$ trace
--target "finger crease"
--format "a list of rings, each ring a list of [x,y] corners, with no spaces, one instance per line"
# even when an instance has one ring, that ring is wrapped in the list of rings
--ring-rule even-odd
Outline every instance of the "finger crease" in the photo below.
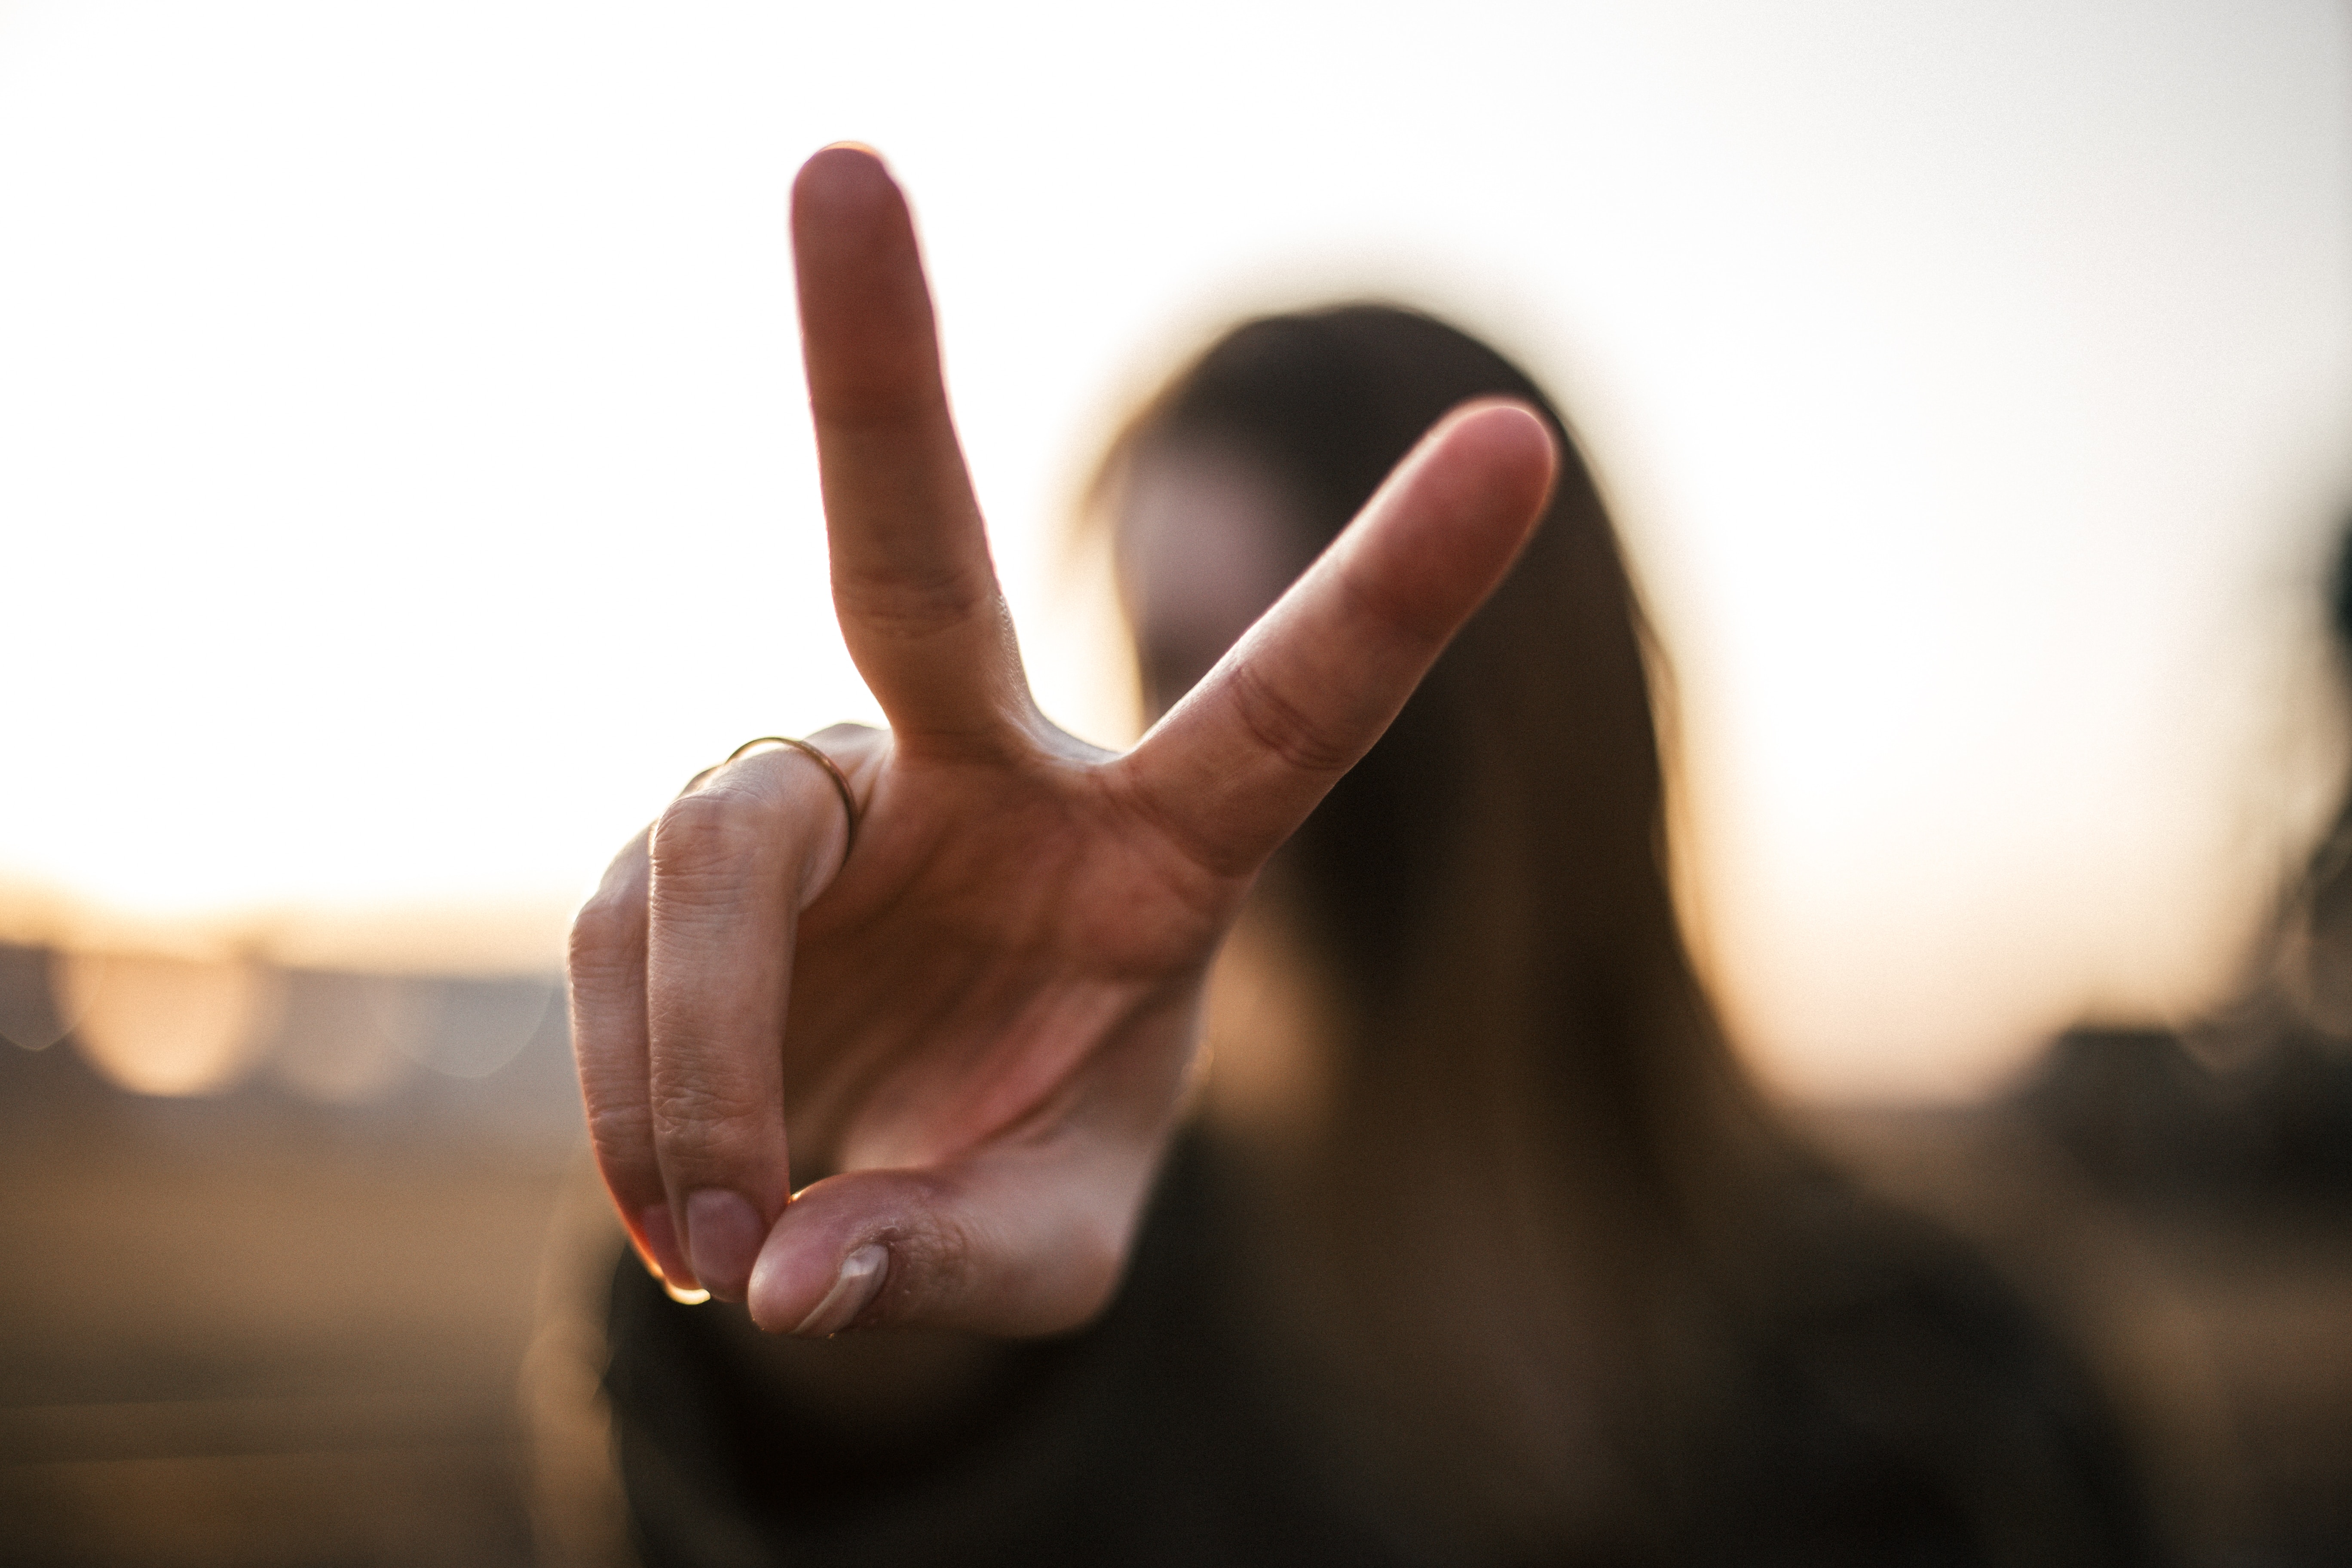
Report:
[[[1335,775],[1343,773],[1356,761],[1357,749],[1334,742],[1301,708],[1282,695],[1250,662],[1237,662],[1227,678],[1232,685],[1235,712],[1253,739],[1284,763],[1304,773]]]

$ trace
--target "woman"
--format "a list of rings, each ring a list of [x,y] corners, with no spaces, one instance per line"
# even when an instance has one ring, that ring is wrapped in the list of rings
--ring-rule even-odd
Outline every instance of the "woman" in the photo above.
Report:
[[[1964,1257],[1916,1227],[1863,1208],[1790,1147],[1737,1073],[1679,941],[1663,859],[1660,775],[1638,616],[1604,511],[1556,412],[1492,351],[1424,317],[1370,308],[1251,324],[1216,346],[1136,424],[1104,474],[1155,726],[1134,752],[1109,758],[1058,735],[1028,706],[938,389],[928,307],[902,204],[869,154],[835,148],[811,161],[794,203],[803,310],[845,636],[894,722],[890,736],[845,730],[752,752],[704,778],[616,865],[574,944],[582,1068],[607,1185],[653,1268],[750,1309],[677,1306],[631,1267],[614,1279],[610,1385],[640,1544],[651,1562],[2135,1562],[2144,1555],[2111,1440],[2081,1381]],[[1215,1065],[1196,1059],[1205,991]],[[1240,922],[1213,993],[1210,957]]]

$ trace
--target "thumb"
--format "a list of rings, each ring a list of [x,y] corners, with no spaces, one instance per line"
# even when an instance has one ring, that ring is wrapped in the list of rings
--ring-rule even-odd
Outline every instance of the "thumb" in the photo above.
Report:
[[[1066,1130],[1043,1142],[986,1148],[938,1167],[855,1171],[815,1183],[791,1200],[771,1231],[750,1279],[746,1302],[755,1321],[768,1331],[820,1337],[851,1327],[926,1326],[1016,1337],[1045,1336],[1080,1328],[1107,1307],[1123,1274],[1152,1164],[1149,1151]]]

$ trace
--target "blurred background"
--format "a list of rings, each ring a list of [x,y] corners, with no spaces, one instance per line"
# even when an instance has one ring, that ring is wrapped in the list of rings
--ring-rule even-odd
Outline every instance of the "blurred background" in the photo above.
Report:
[[[784,191],[809,150],[855,137],[892,158],[924,224],[960,418],[1044,706],[1076,732],[1117,744],[1136,723],[1115,609],[1069,523],[1094,456],[1139,398],[1210,333],[1246,311],[1374,296],[1433,308],[1517,354],[1567,405],[1618,509],[1673,676],[1680,875],[1692,932],[1759,1072],[1865,1179],[1973,1236],[2111,1374],[2192,1559],[2250,1565],[2352,1559],[2352,899],[2334,898],[2347,765],[2344,665],[2328,637],[2328,567],[2352,510],[2352,12],[2326,0],[1881,6],[1848,3],[805,6],[801,5],[0,3],[0,503],[11,679],[0,727],[0,1559],[59,1563],[523,1563],[531,1552],[519,1380],[546,1322],[549,1243],[579,1190],[580,1133],[556,973],[567,914],[608,855],[688,775],[746,737],[877,715],[833,635],[788,283]]]

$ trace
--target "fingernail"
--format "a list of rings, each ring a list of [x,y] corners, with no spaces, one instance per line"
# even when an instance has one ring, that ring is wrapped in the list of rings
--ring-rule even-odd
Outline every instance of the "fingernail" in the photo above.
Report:
[[[834,1334],[855,1321],[878,1293],[887,1275],[887,1250],[880,1244],[869,1244],[852,1252],[844,1261],[833,1287],[813,1310],[793,1331],[797,1335],[820,1337]]]
[[[678,1246],[667,1204],[649,1205],[637,1215],[636,1237],[644,1262],[673,1299],[689,1306],[709,1300],[708,1292],[698,1289]]]
[[[702,1189],[690,1194],[686,1202],[687,1247],[696,1281],[721,1300],[740,1300],[768,1228],[757,1211],[742,1195],[724,1189]]]

